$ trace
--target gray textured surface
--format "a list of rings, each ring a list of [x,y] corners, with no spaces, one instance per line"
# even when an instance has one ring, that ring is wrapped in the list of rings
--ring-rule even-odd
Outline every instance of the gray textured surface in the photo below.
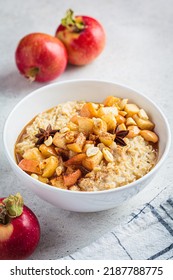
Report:
[[[173,61],[172,57],[173,49],[173,1],[169,0],[133,0],[129,1],[125,0],[108,1],[100,0],[91,1],[83,0],[66,1],[52,0],[25,1],[19,0],[0,0],[0,51],[1,55],[0,62],[0,131],[1,135],[6,118],[16,103],[32,91],[44,85],[39,83],[30,83],[19,74],[15,66],[14,53],[19,40],[25,35],[32,32],[41,32],[53,34],[66,10],[71,7],[77,14],[91,15],[101,21],[105,28],[107,36],[106,48],[100,57],[91,64],[85,67],[70,67],[57,79],[52,82],[83,78],[89,78],[109,80],[132,87],[142,92],[154,100],[164,112],[173,129],[173,100],[172,96],[173,88]],[[42,233],[40,243],[31,259],[54,259],[63,257],[89,244],[97,239],[124,220],[130,213],[144,203],[150,200],[166,186],[172,184],[173,178],[173,159],[171,154],[158,174],[147,188],[126,204],[114,209],[98,213],[88,213],[84,214],[71,212],[58,209],[39,199],[25,188],[19,181],[12,171],[0,145],[0,195],[5,196],[20,191],[24,197],[26,204],[35,212],[39,219]]]

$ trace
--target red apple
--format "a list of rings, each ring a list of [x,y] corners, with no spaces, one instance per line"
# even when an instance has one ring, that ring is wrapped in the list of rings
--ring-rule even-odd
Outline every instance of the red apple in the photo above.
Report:
[[[102,26],[96,19],[86,16],[76,16],[73,18],[73,10],[68,10],[65,18],[61,22],[56,31],[55,36],[63,42],[66,47],[68,54],[68,62],[75,65],[83,65],[87,64],[91,62],[99,56],[103,50],[105,45],[105,34],[104,30]]]
[[[0,198],[0,260],[18,260],[25,259],[31,255],[37,247],[40,237],[40,226],[37,218],[35,215],[27,206],[23,205],[23,200],[20,194],[18,192],[15,196],[11,195],[7,198]]]
[[[50,81],[56,78],[61,75],[64,71],[66,67],[67,63],[67,53],[65,47],[59,39],[47,34],[39,33],[31,33],[22,38],[19,43],[16,50],[15,54],[16,64],[21,74],[22,74],[31,80],[35,80],[41,82],[45,82]]]

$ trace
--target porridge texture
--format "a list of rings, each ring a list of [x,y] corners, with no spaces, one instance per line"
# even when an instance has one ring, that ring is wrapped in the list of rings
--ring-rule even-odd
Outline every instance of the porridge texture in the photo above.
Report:
[[[157,144],[159,140],[157,135],[154,131],[155,126],[145,110],[125,99],[112,96],[108,96],[102,103],[97,103],[81,101],[73,101],[58,105],[51,109],[36,116],[23,130],[19,136],[16,143],[15,150],[16,159],[19,166],[32,177],[42,182],[58,188],[76,191],[99,191],[112,189],[123,186],[136,180],[142,177],[146,174],[155,166],[157,159]]]

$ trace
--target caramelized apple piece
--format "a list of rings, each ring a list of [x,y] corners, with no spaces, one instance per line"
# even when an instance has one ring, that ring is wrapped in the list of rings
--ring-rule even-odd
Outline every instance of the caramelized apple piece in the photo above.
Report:
[[[144,109],[140,109],[138,113],[139,118],[143,119],[148,120],[149,118],[147,114]]]
[[[51,155],[55,155],[56,157],[57,154],[54,147],[52,146],[46,146],[45,144],[41,144],[39,147],[39,149],[42,155],[47,158],[48,157],[53,156]]]
[[[72,151],[76,153],[81,153],[82,151],[82,149],[80,145],[76,143],[70,143],[72,144],[67,144],[67,148]]]
[[[95,104],[94,104],[90,102],[86,103],[85,103],[82,108],[80,112],[80,116],[89,118],[96,117],[97,115],[97,111],[95,107]]]
[[[67,127],[72,131],[78,131],[78,125],[75,123],[71,121],[67,124]]]
[[[104,115],[101,117],[103,121],[104,120],[107,124],[107,130],[110,131],[115,130],[117,123],[115,116],[111,113],[110,113],[106,115]]]
[[[63,133],[57,132],[56,133],[53,138],[53,144],[57,147],[61,148],[66,149],[66,146],[65,133],[61,134]]]
[[[42,177],[46,178],[50,178],[55,172],[59,162],[57,157],[53,156],[50,157],[45,160],[45,164],[46,163],[44,168],[43,171]]]
[[[91,157],[87,157],[82,161],[82,165],[87,169],[89,170],[93,170],[95,166],[96,167],[99,163],[100,165],[101,159],[102,161],[103,156],[102,152],[99,150],[96,155],[95,155]]]
[[[23,155],[23,158],[26,159],[37,160],[39,161],[44,159],[43,155],[41,153],[37,147],[33,147],[35,148],[31,148],[25,151]]]
[[[110,146],[113,142],[115,138],[115,135],[107,132],[102,132],[99,136],[99,138],[100,142],[107,146]]]
[[[128,116],[128,117],[132,116],[137,113],[139,112],[139,108],[136,104],[130,103],[132,104],[126,104],[124,108],[124,111],[126,111]]]
[[[132,117],[128,117],[126,120],[126,126],[133,125],[137,125],[135,121]]]
[[[91,132],[92,134],[93,128],[94,123],[92,119],[85,117],[78,117],[78,127],[79,131],[84,133],[85,135],[89,135]]]
[[[119,98],[112,96],[108,96],[104,101],[104,103],[103,101],[104,106],[118,106],[119,102],[120,102],[120,98]]]
[[[63,176],[59,176],[57,177],[56,177],[50,180],[51,184],[56,187],[62,189],[67,189],[67,185],[66,187],[64,184]]]
[[[65,166],[76,165],[78,165],[82,163],[82,160],[86,158],[86,154],[85,153],[82,153],[75,155],[65,162],[64,161]]]
[[[128,138],[132,138],[138,135],[139,135],[140,131],[141,130],[137,127],[139,126],[133,125],[131,125],[126,128],[130,131],[129,132],[126,137]]]
[[[119,114],[116,118],[117,124],[125,123],[126,119],[125,117]]]
[[[80,177],[81,177],[82,173],[80,169],[78,169],[72,173],[63,175],[64,185],[67,187],[69,187],[75,184]]]
[[[19,162],[18,166],[23,170],[27,172],[35,173],[37,174],[41,174],[41,170],[39,166],[40,162],[36,160],[28,159],[23,159]]]
[[[77,125],[78,125],[78,115],[76,113],[75,115],[71,117],[70,122],[72,122]]]
[[[77,153],[81,153],[86,140],[86,137],[85,136],[81,131],[77,136],[74,143],[68,144],[67,145],[68,149],[73,151]]]
[[[104,115],[110,114],[110,113],[114,115],[115,116],[119,115],[118,114],[118,110],[117,107],[110,107],[106,106],[108,107],[100,107],[98,111],[98,117],[100,117]]]
[[[119,108],[120,110],[124,110],[124,108],[128,102],[128,99],[121,99],[119,103]]]
[[[103,132],[107,132],[107,123],[103,120],[100,118],[94,118],[93,121],[94,119],[94,123],[93,130],[94,134],[98,135]]]
[[[125,130],[127,129],[125,124],[123,123],[122,123],[118,125],[116,131],[120,131]]]

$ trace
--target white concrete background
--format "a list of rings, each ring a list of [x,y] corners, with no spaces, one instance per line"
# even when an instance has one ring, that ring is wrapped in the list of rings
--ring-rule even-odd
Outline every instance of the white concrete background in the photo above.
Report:
[[[14,55],[18,42],[24,35],[34,32],[42,32],[54,35],[56,29],[68,8],[72,8],[76,14],[88,15],[97,18],[104,26],[107,37],[106,48],[99,58],[89,65],[84,67],[75,67],[69,66],[65,72],[53,82],[64,81],[70,79],[76,79],[89,78],[110,80],[136,89],[147,95],[157,103],[166,115],[171,126],[173,128],[173,34],[173,0],[155,0],[97,0],[93,1],[87,0],[62,1],[56,0],[25,0],[0,0],[0,132],[2,136],[4,123],[8,115],[17,102],[34,90],[46,84],[36,83],[31,83],[19,74],[15,64]],[[0,196],[5,196],[20,191],[24,197],[25,202],[35,213],[39,219],[41,227],[41,239],[37,249],[30,259],[53,259],[60,258],[88,245],[120,223],[133,211],[150,200],[167,186],[171,186],[173,179],[173,157],[171,153],[164,165],[150,185],[127,203],[117,208],[97,213],[75,213],[55,208],[34,195],[23,186],[14,174],[3,152],[2,144],[0,144]]]

